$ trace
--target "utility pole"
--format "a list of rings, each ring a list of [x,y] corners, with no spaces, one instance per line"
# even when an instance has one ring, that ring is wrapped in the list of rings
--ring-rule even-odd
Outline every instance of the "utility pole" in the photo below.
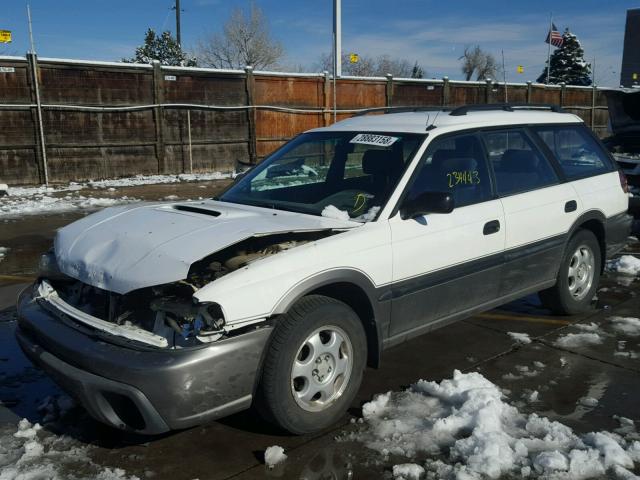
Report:
[[[501,50],[502,60],[503,79],[504,89],[504,99],[505,103],[508,103],[507,82],[507,76],[506,72],[505,63],[504,50]]]
[[[26,4],[27,13],[28,26],[30,45],[30,51],[28,56],[32,78],[31,79],[36,99],[36,112],[38,124],[38,134],[41,153],[43,173],[43,178],[45,185],[49,184],[48,168],[46,147],[43,123],[43,117],[39,83],[37,57],[35,49],[35,44],[33,36],[32,19],[31,15],[30,2]]]
[[[334,8],[333,23],[333,38],[334,42],[333,49],[333,105],[334,113],[333,111],[334,124],[337,119],[337,77],[341,77],[341,0],[334,0],[333,3]]]
[[[180,0],[175,0],[175,4],[176,20],[176,38],[178,46],[181,47],[181,15]]]

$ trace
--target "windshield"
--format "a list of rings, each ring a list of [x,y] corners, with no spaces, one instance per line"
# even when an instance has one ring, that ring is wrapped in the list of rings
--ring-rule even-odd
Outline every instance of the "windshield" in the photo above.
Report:
[[[425,135],[396,133],[327,132],[317,132],[300,135],[267,158],[223,194],[219,200],[237,203],[299,212],[347,220],[368,221],[375,220],[380,209],[384,206]]]

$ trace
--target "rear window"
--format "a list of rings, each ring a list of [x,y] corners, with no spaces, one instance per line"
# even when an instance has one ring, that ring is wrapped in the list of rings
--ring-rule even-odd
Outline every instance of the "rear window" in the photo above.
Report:
[[[607,154],[584,126],[546,126],[533,128],[554,154],[567,178],[573,179],[602,174],[611,171],[611,164]]]

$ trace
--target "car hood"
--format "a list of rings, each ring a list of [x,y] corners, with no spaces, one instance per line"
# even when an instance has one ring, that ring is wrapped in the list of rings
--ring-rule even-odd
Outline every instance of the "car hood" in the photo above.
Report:
[[[607,99],[608,108],[611,130],[614,135],[636,134],[640,133],[640,89],[635,88],[633,89],[625,89],[605,90],[605,94]]]
[[[55,238],[55,252],[58,265],[63,273],[98,288],[122,294],[137,289],[186,279],[191,264],[228,246],[253,236],[291,232],[355,228],[361,223],[316,216],[207,200],[203,201],[166,204],[144,204],[109,208],[81,219],[59,230]]]

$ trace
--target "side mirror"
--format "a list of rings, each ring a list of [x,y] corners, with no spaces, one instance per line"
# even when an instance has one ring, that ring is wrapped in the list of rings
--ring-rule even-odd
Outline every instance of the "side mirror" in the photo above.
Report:
[[[431,213],[448,214],[454,210],[454,199],[452,193],[442,192],[424,192],[413,200],[405,202],[399,211],[403,220],[415,218],[427,214]]]

